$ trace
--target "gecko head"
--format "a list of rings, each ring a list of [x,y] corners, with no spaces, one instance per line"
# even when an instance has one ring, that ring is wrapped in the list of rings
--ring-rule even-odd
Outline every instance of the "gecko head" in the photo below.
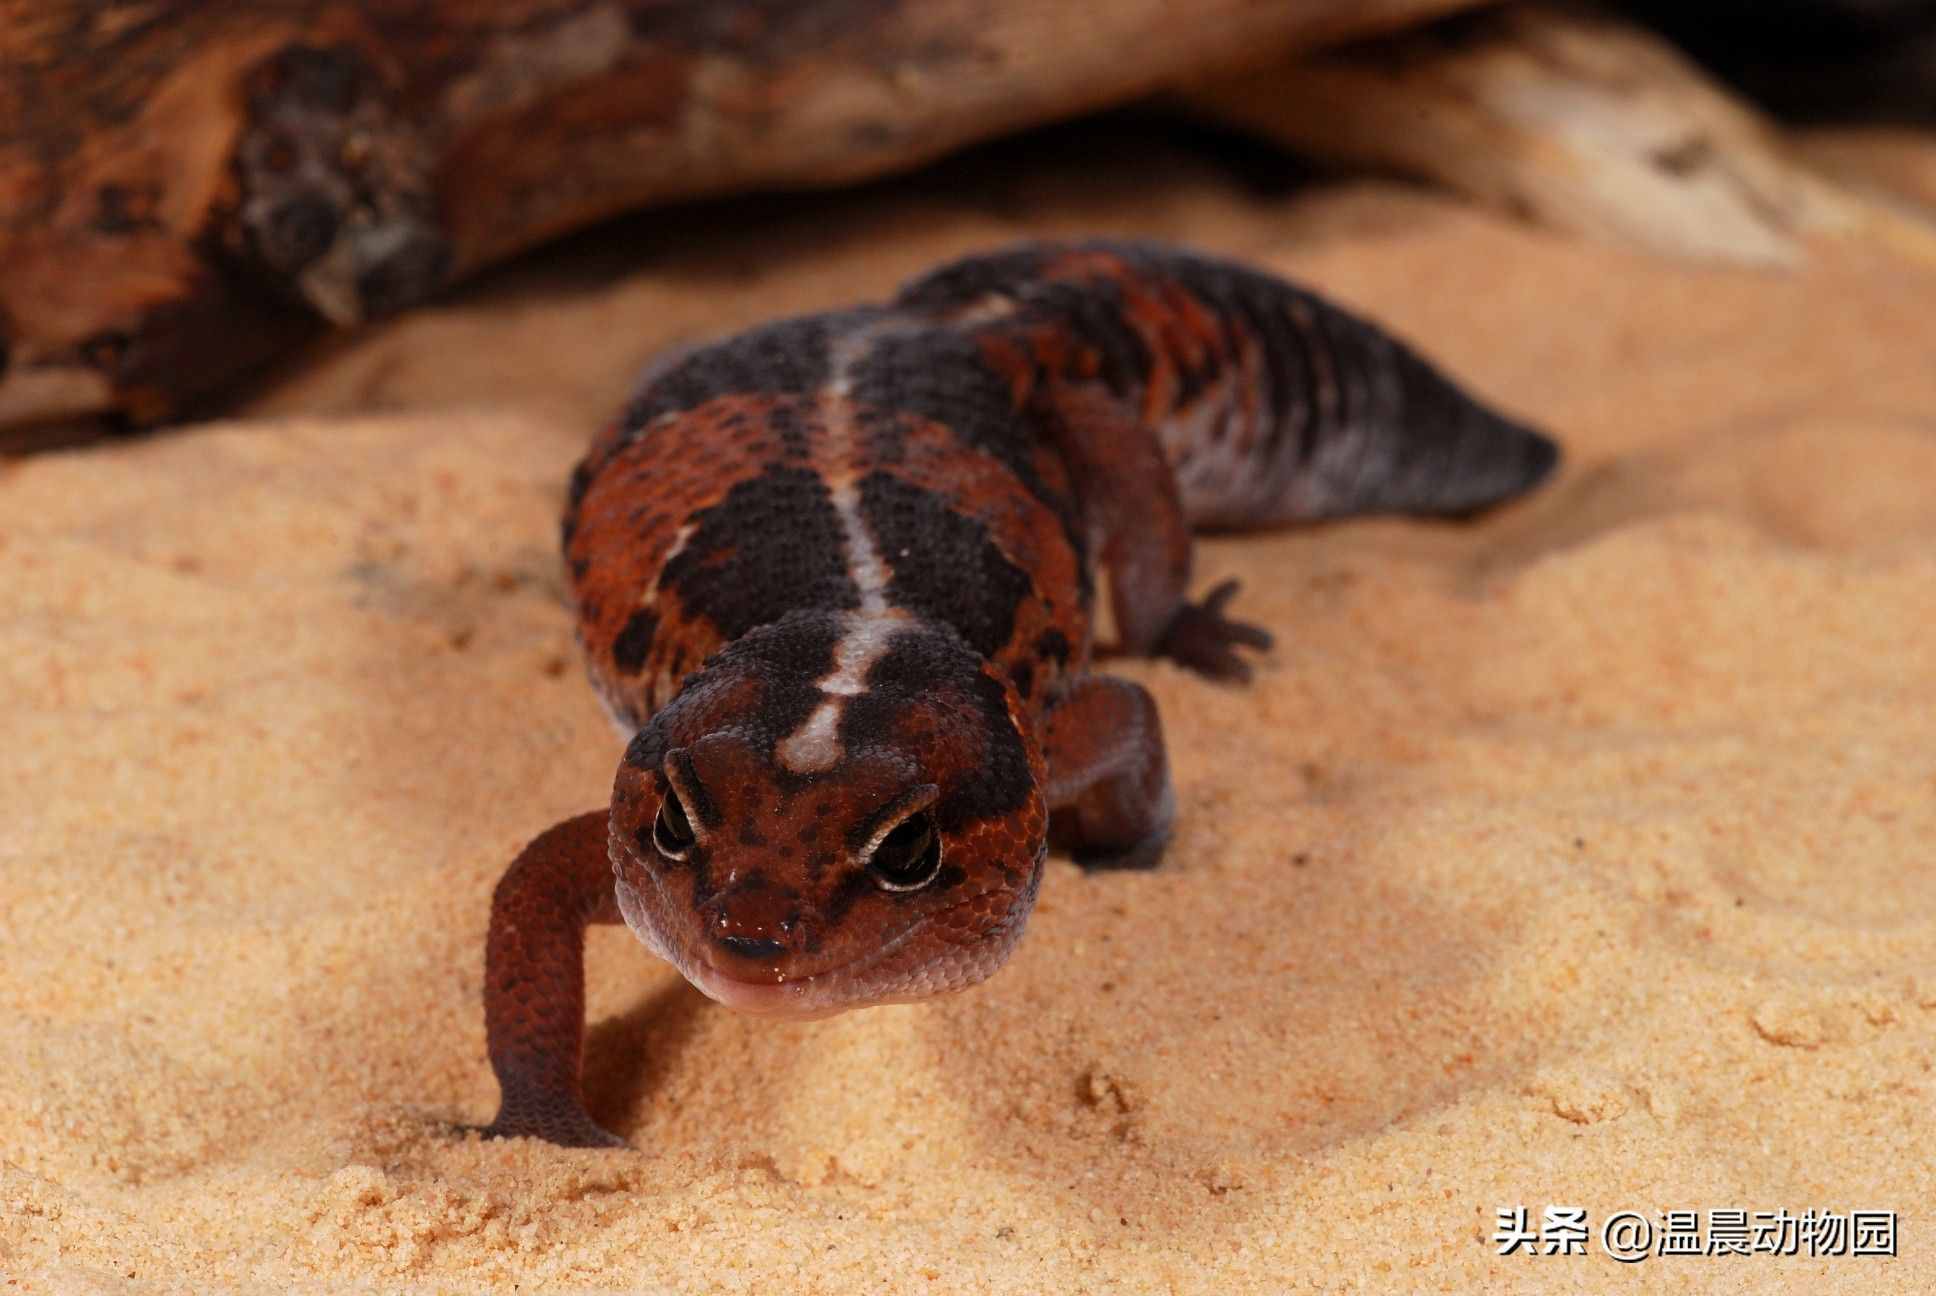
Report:
[[[801,613],[743,636],[711,659],[631,741],[615,782],[610,844],[621,911],[638,937],[709,996],[743,1012],[807,1018],[872,1004],[913,1000],[964,988],[988,977],[1007,959],[1033,906],[1047,846],[1043,759],[1013,685],[948,628],[891,613]]]

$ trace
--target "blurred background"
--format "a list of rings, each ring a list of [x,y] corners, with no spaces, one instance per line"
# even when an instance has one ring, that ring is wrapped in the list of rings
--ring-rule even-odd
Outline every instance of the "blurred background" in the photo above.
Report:
[[[1936,5],[1917,0],[1492,5],[1465,0],[1202,0],[1194,5],[1076,0],[390,0],[173,6],[50,0],[0,14],[0,447],[16,451],[204,416],[473,402],[548,405],[593,424],[655,349],[770,315],[888,291],[897,278],[988,236],[902,238],[901,230],[956,222],[1191,237],[1189,202],[1221,192],[1236,204],[1362,184],[1440,194],[1546,229],[1694,262],[1793,269],[1824,241],[1873,245],[1922,264],[1936,263]],[[774,295],[744,293],[745,267],[786,262],[806,273]],[[469,312],[470,332],[425,331],[426,312]],[[600,296],[620,281],[633,285],[630,308]],[[1298,206],[1290,219],[1347,219]]]

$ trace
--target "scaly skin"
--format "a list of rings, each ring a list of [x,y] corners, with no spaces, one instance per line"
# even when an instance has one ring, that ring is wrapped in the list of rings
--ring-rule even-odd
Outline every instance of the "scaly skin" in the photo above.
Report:
[[[1527,490],[1550,473],[1558,450],[1540,434],[1485,409],[1376,328],[1292,286],[1233,265],[1153,244],[1029,245],[952,264],[906,287],[892,303],[780,322],[660,363],[574,473],[563,535],[591,677],[629,741],[608,808],[562,823],[527,847],[496,890],[487,955],[486,1021],[504,1102],[488,1133],[581,1145],[619,1144],[585,1112],[580,1087],[583,928],[621,919],[706,994],[744,1012],[803,1017],[960,990],[994,973],[1022,935],[1051,841],[1089,867],[1149,867],[1159,860],[1175,806],[1155,702],[1137,684],[1089,672],[1095,569],[1107,569],[1120,645],[1232,681],[1249,678],[1240,649],[1267,650],[1267,633],[1223,616],[1233,585],[1190,602],[1191,525],[1258,526],[1376,511],[1464,515]]]

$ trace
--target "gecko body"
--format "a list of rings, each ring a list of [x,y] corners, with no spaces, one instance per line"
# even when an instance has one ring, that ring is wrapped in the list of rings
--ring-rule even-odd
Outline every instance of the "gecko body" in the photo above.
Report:
[[[598,693],[629,738],[609,806],[565,822],[531,843],[497,887],[487,950],[486,1020],[503,1105],[489,1132],[580,1144],[617,1143],[585,1111],[580,1090],[585,924],[622,921],[706,994],[744,1012],[803,1017],[958,990],[992,974],[1021,937],[1052,843],[1090,867],[1149,867],[1159,859],[1175,811],[1158,714],[1143,688],[1089,669],[1101,572],[1121,649],[1166,657],[1215,678],[1244,679],[1267,634],[1224,615],[1232,585],[1189,600],[1192,527],[1256,527],[1375,511],[1464,515],[1532,488],[1558,460],[1552,441],[1478,403],[1384,332],[1311,294],[1243,267],[1158,244],[1027,245],[953,263],[909,284],[889,303],[781,321],[661,362],[574,472],[562,531],[582,643]]]

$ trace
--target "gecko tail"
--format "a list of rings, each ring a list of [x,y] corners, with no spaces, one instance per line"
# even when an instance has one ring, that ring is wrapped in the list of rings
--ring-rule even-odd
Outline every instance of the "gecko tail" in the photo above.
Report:
[[[1562,458],[1558,444],[1539,430],[1480,403],[1416,353],[1365,322],[1352,319],[1331,324],[1334,335],[1350,324],[1367,335],[1339,347],[1341,363],[1363,365],[1362,382],[1377,394],[1358,418],[1326,428],[1277,506],[1292,520],[1383,513],[1468,517],[1531,491],[1552,475]]]
[[[1070,244],[1027,244],[944,266],[905,287],[895,305],[960,325],[1049,339],[1030,349],[1046,382],[1093,386],[1132,411],[1140,435],[1154,437],[1175,475],[1183,510],[1193,527],[1241,529],[1370,513],[1466,516],[1529,491],[1553,473],[1561,454],[1544,434],[1475,400],[1418,353],[1366,319],[1294,284],[1230,261],[1147,240],[1094,240]]]
[[[1276,278],[1192,258],[1173,268],[1185,287],[1223,322],[1223,334],[1241,339],[1229,368],[1233,383],[1207,385],[1194,408],[1179,408],[1156,429],[1177,474],[1184,507],[1195,525],[1213,528],[1245,528],[1376,513],[1465,517],[1529,492],[1553,474],[1561,458],[1560,447],[1540,430],[1482,404],[1405,343],[1348,310]]]

